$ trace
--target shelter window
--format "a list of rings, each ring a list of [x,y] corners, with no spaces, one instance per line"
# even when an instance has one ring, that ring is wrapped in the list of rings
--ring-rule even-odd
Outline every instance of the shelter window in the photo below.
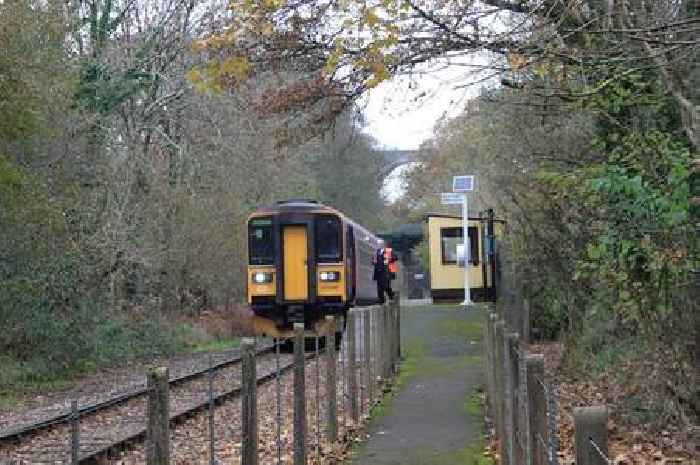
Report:
[[[274,264],[274,246],[272,226],[272,219],[268,218],[255,218],[250,221],[249,226],[249,260],[251,265],[270,265]]]
[[[316,218],[315,227],[316,257],[318,263],[330,263],[342,261],[341,223],[338,217],[329,215],[321,215]]]
[[[441,241],[442,263],[446,265],[453,264],[457,264],[457,245],[463,243],[462,227],[452,227],[450,228],[441,228],[440,232],[441,236]],[[479,265],[479,241],[478,228],[471,225],[468,229],[470,248],[469,258],[472,265]]]

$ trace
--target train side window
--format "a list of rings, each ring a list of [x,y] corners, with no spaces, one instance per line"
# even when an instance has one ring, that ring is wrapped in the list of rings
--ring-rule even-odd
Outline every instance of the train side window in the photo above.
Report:
[[[462,227],[451,227],[449,228],[440,228],[441,240],[442,264],[446,265],[457,264],[457,245],[463,243]],[[468,231],[470,242],[470,264],[479,265],[479,245],[478,228],[473,226],[469,226]]]
[[[341,225],[338,217],[329,215],[321,215],[316,218],[315,227],[316,249],[316,258],[318,263],[330,263],[342,261],[341,235]]]
[[[274,245],[272,227],[272,220],[268,218],[257,218],[251,220],[249,224],[249,261],[251,265],[270,265],[274,264]]]

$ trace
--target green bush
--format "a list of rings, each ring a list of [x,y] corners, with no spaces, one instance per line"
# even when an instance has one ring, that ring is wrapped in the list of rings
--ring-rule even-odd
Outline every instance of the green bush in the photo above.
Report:
[[[183,347],[183,335],[168,325],[161,324],[155,314],[133,321],[113,308],[107,300],[106,285],[94,276],[91,257],[74,245],[62,211],[54,206],[42,188],[0,156],[0,222],[2,229],[0,240],[0,318],[4,329],[0,334],[0,349],[5,367],[0,376],[0,387],[4,388],[59,379],[81,371],[99,366],[112,365],[130,358],[169,353]]]

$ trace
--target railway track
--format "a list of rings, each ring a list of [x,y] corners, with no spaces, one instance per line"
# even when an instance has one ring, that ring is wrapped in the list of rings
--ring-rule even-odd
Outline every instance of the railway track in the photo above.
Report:
[[[147,388],[143,387],[104,400],[83,405],[78,409],[80,420],[80,463],[93,463],[115,451],[145,439]],[[67,410],[11,430],[0,432],[0,464],[5,457],[30,463],[55,463],[63,460],[70,451],[71,424],[72,412]],[[216,373],[213,398],[215,402],[221,403],[240,394],[240,371],[238,367],[242,357],[238,356],[224,360],[204,369],[196,370],[170,379],[170,422],[175,423],[209,406],[208,374],[211,368]],[[263,384],[276,377],[275,346],[267,346],[257,351],[258,367],[258,384]],[[282,354],[280,358],[280,371],[285,372],[293,367],[290,355]]]

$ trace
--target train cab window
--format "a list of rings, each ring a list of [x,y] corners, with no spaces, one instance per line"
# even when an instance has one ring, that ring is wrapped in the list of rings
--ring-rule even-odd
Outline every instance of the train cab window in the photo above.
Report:
[[[335,216],[325,215],[317,217],[315,223],[316,259],[318,263],[327,263],[338,262],[342,260],[341,225],[339,218]]]
[[[441,228],[441,240],[442,264],[457,264],[457,245],[463,243],[462,227],[454,227],[452,228]],[[473,265],[479,265],[479,241],[478,228],[471,225],[468,229],[470,248],[470,263]]]
[[[250,221],[249,226],[249,260],[251,265],[270,265],[274,264],[274,245],[272,227],[272,220],[269,218],[255,218]]]

